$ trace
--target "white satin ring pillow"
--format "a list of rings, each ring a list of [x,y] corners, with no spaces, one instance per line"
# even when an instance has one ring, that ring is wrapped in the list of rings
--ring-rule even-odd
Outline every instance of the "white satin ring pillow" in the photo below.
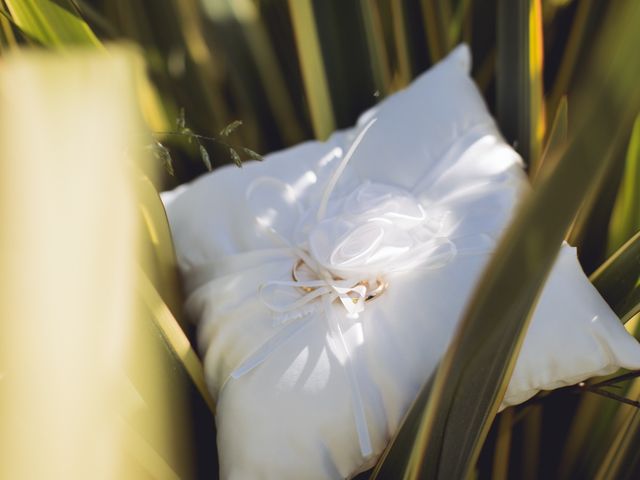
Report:
[[[517,203],[528,187],[518,155],[504,142],[469,75],[471,55],[463,45],[407,87],[363,114],[355,128],[333,134],[326,142],[308,142],[267,156],[264,161],[224,167],[164,196],[187,294],[186,310],[198,324],[198,341],[209,389],[217,400],[218,445],[222,479],[346,479],[374,464],[424,382],[430,377],[445,351],[471,293]],[[640,348],[585,277],[571,248],[564,245],[539,301],[502,406],[523,402],[541,389],[551,389],[623,367],[640,368]]]

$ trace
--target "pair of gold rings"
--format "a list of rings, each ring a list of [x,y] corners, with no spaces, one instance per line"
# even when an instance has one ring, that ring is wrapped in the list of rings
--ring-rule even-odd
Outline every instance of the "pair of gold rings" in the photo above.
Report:
[[[375,288],[371,289],[369,280],[363,280],[356,285],[363,285],[366,289],[366,295],[365,302],[371,301],[382,294],[387,288],[389,285],[377,276]],[[298,259],[292,269],[292,277],[295,282],[301,282],[298,275],[298,271],[305,263],[303,259]],[[306,293],[313,291],[315,287],[301,286],[300,289]],[[335,280],[341,280],[343,279],[337,278]]]

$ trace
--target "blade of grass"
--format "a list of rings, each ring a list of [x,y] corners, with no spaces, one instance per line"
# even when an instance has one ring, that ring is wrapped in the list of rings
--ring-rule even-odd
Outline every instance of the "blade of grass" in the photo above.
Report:
[[[563,96],[556,111],[552,126],[549,132],[547,142],[544,150],[540,158],[540,162],[535,170],[532,170],[531,177],[533,182],[544,170],[553,169],[554,165],[548,161],[552,154],[560,149],[566,143],[568,136],[568,104],[567,97]]]
[[[17,41],[14,34],[11,23],[12,20],[9,12],[5,10],[5,9],[1,1],[0,4],[0,50],[9,50],[15,48],[17,45]]]
[[[560,466],[558,472],[558,478],[565,480],[576,478],[592,478],[586,474],[585,468],[588,468],[586,459],[592,459],[601,454],[602,447],[608,440],[611,435],[613,420],[621,404],[602,397],[593,395],[584,395],[581,400],[567,436]]]
[[[306,95],[315,136],[319,139],[324,139],[335,129],[335,123],[321,49],[319,43],[316,25],[314,19],[312,2],[308,0],[289,0],[288,4],[291,16],[305,88]]]
[[[161,296],[174,314],[178,315],[182,308],[182,302],[179,283],[177,276],[177,261],[167,217],[161,200],[155,188],[148,177],[141,173],[137,176],[137,185],[138,207],[144,224],[145,236],[148,240],[149,249],[140,253],[149,255],[156,274],[153,278],[155,285]]]
[[[606,175],[598,182],[597,187],[598,194],[594,196],[582,205],[567,234],[566,239],[568,243],[577,247],[582,267],[588,275],[604,262],[608,228],[624,165],[624,151],[626,138],[620,136],[607,154],[612,158],[605,161],[611,165]]]
[[[376,87],[380,95],[385,96],[390,92],[390,84],[391,80],[390,65],[385,43],[384,33],[380,17],[380,11],[377,2],[371,2],[367,0],[360,0],[360,9],[366,34],[372,73]]]
[[[584,395],[577,413],[574,419],[571,432],[567,439],[567,447],[559,474],[559,479],[588,478],[594,478],[597,471],[612,453],[610,450],[618,448],[622,436],[627,425],[631,422],[636,409],[630,408],[619,402],[595,395]],[[636,380],[622,385],[623,390],[616,392],[629,398],[638,398],[640,391],[640,381]]]
[[[534,404],[527,407],[528,410],[525,415],[523,421],[524,434],[523,435],[522,460],[522,475],[521,480],[534,480],[539,478],[538,472],[540,460],[542,421],[542,405],[538,404]]]
[[[111,23],[96,7],[92,5],[86,0],[73,0],[83,18],[95,29],[104,41],[102,34],[106,34],[111,39],[118,37],[118,32]]]
[[[605,457],[598,470],[594,478],[597,480],[620,479],[627,479],[634,478],[634,471],[637,475],[638,461],[640,460],[639,451],[637,447],[640,442],[640,409],[635,409],[629,422],[623,425],[608,447]]]
[[[537,168],[545,134],[545,113],[543,83],[543,46],[541,5],[540,0],[498,0],[498,28],[497,43],[498,47],[496,71],[497,75],[497,112],[498,122],[507,140],[513,144],[533,171]]]
[[[391,13],[393,29],[394,43],[395,50],[398,63],[398,81],[401,86],[406,86],[410,81],[412,77],[411,64],[407,35],[407,28],[402,1],[395,0],[391,2]]]
[[[252,2],[246,1],[242,2],[236,1],[230,3],[231,10],[242,30],[255,63],[260,81],[266,91],[266,98],[283,138],[285,144],[293,144],[303,140],[303,133],[300,127],[300,123],[296,116],[292,101],[287,90],[285,79],[278,65],[276,55],[264,24],[258,14],[256,6]]]
[[[472,6],[473,0],[460,0],[449,23],[448,30],[448,43],[449,47],[453,46],[460,42],[464,24],[470,24],[468,20],[472,11]],[[465,39],[466,43],[470,43],[470,39]]]
[[[165,340],[167,345],[173,353],[178,361],[183,367],[213,414],[215,414],[215,404],[206,387],[203,367],[201,362],[177,321],[145,273],[139,268],[137,288],[144,304],[151,314],[154,322]]]
[[[636,232],[640,231],[640,114],[636,119],[627,151],[624,172],[611,219],[609,228],[608,251],[613,252],[623,244]]]
[[[59,48],[64,48],[70,45],[87,45],[102,48],[101,43],[87,24],[82,18],[78,10],[71,0],[4,0],[14,21],[28,36],[44,45]]]
[[[194,72],[189,76],[206,103],[206,121],[211,124],[209,132],[214,132],[218,130],[225,124],[229,122],[233,115],[229,111],[228,106],[224,99],[221,75],[222,66],[220,60],[208,45],[205,34],[205,29],[199,11],[197,2],[193,0],[171,2],[170,8],[176,11],[181,33],[182,41],[194,66]]]
[[[635,51],[639,33],[636,26],[640,20],[640,6],[629,2],[625,8],[608,18],[605,34],[600,40],[593,67],[585,78],[587,85],[582,94],[586,100],[576,135],[566,147],[553,172],[541,181],[522,204],[500,242],[467,307],[453,340],[434,377],[424,387],[408,414],[395,439],[384,453],[374,473],[374,478],[464,478],[474,468],[479,452],[505,391],[534,303],[554,260],[568,226],[585,198],[593,193],[594,182],[605,174],[607,166],[602,160],[611,146],[631,123],[640,105],[640,94],[634,82],[640,74],[640,60]]]
[[[480,66],[475,73],[474,78],[480,90],[485,94],[495,74],[496,68],[496,53],[495,49],[492,49],[485,58],[482,62]]]
[[[569,86],[574,73],[578,58],[583,47],[585,36],[587,33],[589,20],[593,10],[593,0],[580,0],[578,5],[569,36],[561,61],[559,70],[556,76],[548,103],[551,111],[556,111],[562,96],[568,93]]]
[[[637,285],[634,289],[629,295],[625,301],[620,307],[621,311],[625,312],[621,317],[621,321],[625,324],[635,317],[640,311],[640,286]]]
[[[427,43],[432,64],[442,59],[452,47],[449,41],[449,27],[451,23],[451,13],[448,1],[444,0],[422,0],[421,5],[422,5]]]
[[[590,276],[590,280],[616,313],[616,314],[625,318],[633,307],[633,299],[638,289],[638,283],[640,279],[640,232],[638,232],[612,255]]]
[[[492,480],[507,480],[509,477],[509,460],[511,451],[512,433],[513,419],[514,409],[511,408],[504,411],[498,418],[498,430],[494,456],[492,476]]]
[[[559,471],[559,479],[578,478],[590,478],[594,474],[588,474],[586,470],[593,464],[593,460],[603,455],[602,446],[609,444],[609,438],[615,430],[614,418],[619,409],[619,404],[595,396],[585,396],[581,401],[569,432]],[[625,324],[637,312],[639,305],[633,303],[634,297],[640,293],[637,287],[637,280],[640,275],[640,232],[600,266],[589,278]],[[626,389],[619,393],[626,393]],[[587,458],[592,460],[587,463]]]

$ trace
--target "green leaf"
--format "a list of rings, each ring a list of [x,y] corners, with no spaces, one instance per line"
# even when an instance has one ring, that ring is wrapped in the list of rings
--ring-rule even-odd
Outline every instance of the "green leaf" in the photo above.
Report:
[[[559,151],[567,141],[568,135],[568,104],[567,97],[563,95],[556,111],[553,123],[548,135],[548,139],[536,170],[532,172],[532,179],[534,179],[544,170],[552,169],[555,166],[547,159],[552,158],[558,158],[557,156],[553,157],[552,153]]]
[[[629,320],[636,312],[637,305],[640,292],[640,232],[638,232],[595,271],[590,278],[594,285],[616,313],[625,321]]]
[[[542,17],[540,0],[498,0],[497,65],[497,114],[498,122],[505,137],[524,158],[532,171],[536,170],[542,148],[542,144],[545,134],[545,113],[543,83],[543,50]]]
[[[584,50],[590,47],[590,40],[594,35],[592,22],[593,18],[602,13],[599,9],[607,2],[597,2],[594,0],[578,0],[576,10],[567,42],[563,52],[558,72],[554,80],[551,94],[548,103],[551,109],[556,109],[559,104],[561,97],[567,94],[570,89],[571,84],[578,61]]]
[[[391,75],[388,51],[386,46],[383,25],[381,18],[379,5],[375,2],[359,2],[363,21],[363,25],[367,41],[366,40],[369,56],[369,61],[371,68],[371,72],[378,94],[382,93],[384,95],[389,94],[391,79]]]
[[[613,251],[621,245],[635,233],[640,231],[640,115],[637,115],[627,152],[623,179],[617,197],[609,228],[608,251]]]
[[[629,419],[620,426],[620,430],[608,446],[604,461],[602,462],[595,478],[602,480],[607,480],[628,479],[637,478],[638,459],[638,446],[640,443],[640,409],[633,409]]]
[[[451,19],[452,16],[449,3],[443,0],[422,0],[422,5],[425,27],[427,38],[427,44],[432,64],[440,60],[448,53],[452,46],[449,36],[449,30],[452,24]]]
[[[455,45],[461,41],[463,26],[469,19],[469,16],[472,11],[472,0],[460,0],[450,21],[448,28],[448,35],[449,45],[451,46]]]
[[[78,10],[71,0],[5,0],[6,5],[15,23],[26,35],[44,45],[49,47],[64,48],[70,45],[87,45],[102,48],[102,45],[89,26],[82,18]]]
[[[417,478],[441,479],[466,478],[474,468],[481,448],[506,389],[533,306],[559,249],[566,230],[585,198],[593,194],[593,186],[605,175],[608,165],[603,159],[612,159],[606,154],[630,126],[640,105],[640,93],[635,80],[640,76],[640,61],[636,49],[639,39],[640,3],[630,2],[607,22],[608,27],[594,55],[594,67],[586,73],[581,115],[573,137],[563,151],[555,169],[543,178],[523,202],[502,238],[467,307],[450,346],[435,375],[423,388],[394,440],[383,456],[374,473],[374,478],[412,479]],[[607,78],[616,78],[617,82],[603,82]]]
[[[498,419],[498,430],[496,444],[495,448],[493,465],[492,480],[507,480],[509,471],[509,459],[512,442],[513,416],[514,409],[507,409]]]
[[[303,81],[306,98],[308,104],[311,121],[316,138],[325,139],[335,129],[335,120],[321,46],[319,44],[317,27],[314,16],[312,0],[288,0],[288,4]]]

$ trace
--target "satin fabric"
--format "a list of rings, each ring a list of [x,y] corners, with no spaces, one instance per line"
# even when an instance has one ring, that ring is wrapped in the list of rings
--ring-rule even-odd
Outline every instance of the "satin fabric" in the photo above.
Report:
[[[499,237],[529,187],[518,155],[504,142],[469,76],[470,54],[463,45],[404,90],[393,95],[362,115],[355,128],[334,134],[325,142],[308,142],[268,156],[261,162],[248,162],[242,168],[224,167],[164,196],[187,294],[186,311],[198,324],[198,347],[203,356],[208,387],[217,401],[218,445],[222,479],[346,479],[374,464],[424,382],[430,377],[445,351],[473,289]],[[564,245],[538,302],[502,406],[523,402],[542,389],[552,389],[624,367],[640,368],[640,349],[582,272],[573,248]],[[269,284],[292,281],[292,269],[300,258],[295,249],[301,248],[336,279],[367,280],[372,284],[382,276],[387,289],[354,315],[327,295],[287,311],[287,305],[304,295],[304,290],[286,285],[274,294]],[[342,171],[320,220],[317,214],[327,185],[356,136],[371,120],[375,121]],[[359,430],[348,363],[355,376],[372,454],[363,456],[363,435]],[[347,353],[337,351],[330,319],[336,317]]]

